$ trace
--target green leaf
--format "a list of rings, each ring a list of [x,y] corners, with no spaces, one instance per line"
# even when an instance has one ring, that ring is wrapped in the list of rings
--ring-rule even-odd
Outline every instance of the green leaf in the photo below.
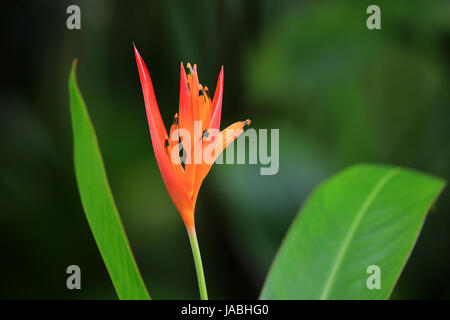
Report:
[[[446,184],[443,180],[414,171],[400,168],[374,165],[355,165],[336,175],[318,187],[309,198],[294,221],[274,261],[261,294],[261,299],[388,299],[410,254],[417,239],[427,213]],[[367,279],[373,275],[366,270],[372,264],[380,267],[381,289],[370,289],[367,285]]]
[[[90,227],[119,299],[151,299],[142,279],[135,261],[110,189],[105,170],[95,131],[90,119],[87,109],[76,82],[76,61],[74,61],[69,79],[69,89],[74,142],[74,159],[76,178],[83,207]]]

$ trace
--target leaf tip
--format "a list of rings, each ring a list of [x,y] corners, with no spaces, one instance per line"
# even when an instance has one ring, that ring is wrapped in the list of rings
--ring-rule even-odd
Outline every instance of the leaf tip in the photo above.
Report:
[[[76,72],[76,70],[78,63],[78,58],[74,58],[72,64],[72,71],[75,72]]]

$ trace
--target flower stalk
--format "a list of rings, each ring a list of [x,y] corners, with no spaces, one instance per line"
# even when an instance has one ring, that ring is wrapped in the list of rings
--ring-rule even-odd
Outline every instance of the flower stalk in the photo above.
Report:
[[[200,251],[196,234],[195,227],[187,229],[190,241],[193,256],[195,265],[198,283],[200,295],[201,300],[208,300],[208,296],[207,291],[203,267]]]

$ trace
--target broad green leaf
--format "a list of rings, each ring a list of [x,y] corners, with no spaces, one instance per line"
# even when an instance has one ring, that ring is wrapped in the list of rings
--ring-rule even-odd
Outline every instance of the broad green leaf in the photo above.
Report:
[[[417,239],[427,213],[445,185],[444,181],[434,177],[414,171],[400,168],[374,165],[356,165],[341,172],[318,187],[306,202],[290,228],[272,265],[261,295],[261,299],[388,299],[410,254]],[[373,272],[368,273],[367,268],[373,265],[380,267],[380,289],[368,289],[367,280],[374,285]]]
[[[69,90],[74,142],[74,159],[76,178],[83,207],[90,227],[119,299],[150,299],[150,298],[135,261],[110,189],[105,170],[95,131],[90,119],[87,109],[76,82],[76,61],[74,61],[69,79]]]

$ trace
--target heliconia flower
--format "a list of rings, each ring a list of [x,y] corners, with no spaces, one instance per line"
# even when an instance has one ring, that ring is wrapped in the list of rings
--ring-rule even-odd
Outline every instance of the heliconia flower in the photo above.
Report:
[[[213,163],[223,150],[240,135],[249,124],[250,120],[236,122],[219,133],[222,107],[224,72],[221,68],[213,98],[211,102],[208,88],[199,83],[196,65],[187,64],[187,74],[182,62],[180,68],[180,86],[179,107],[168,135],[159,111],[151,79],[145,64],[135,46],[135,55],[141,83],[150,133],[155,156],[164,182],[171,198],[180,214],[188,230],[194,229],[194,214],[197,197],[202,183],[209,171]],[[215,150],[212,161],[200,161],[200,163],[193,161],[194,150],[200,149],[204,150],[209,146]],[[186,153],[186,157],[192,160],[182,164],[179,154],[182,148]],[[186,129],[190,138],[183,138],[179,133]],[[200,123],[201,128],[196,128],[196,124]],[[195,129],[202,130],[196,135]],[[173,140],[174,136],[179,138]]]

